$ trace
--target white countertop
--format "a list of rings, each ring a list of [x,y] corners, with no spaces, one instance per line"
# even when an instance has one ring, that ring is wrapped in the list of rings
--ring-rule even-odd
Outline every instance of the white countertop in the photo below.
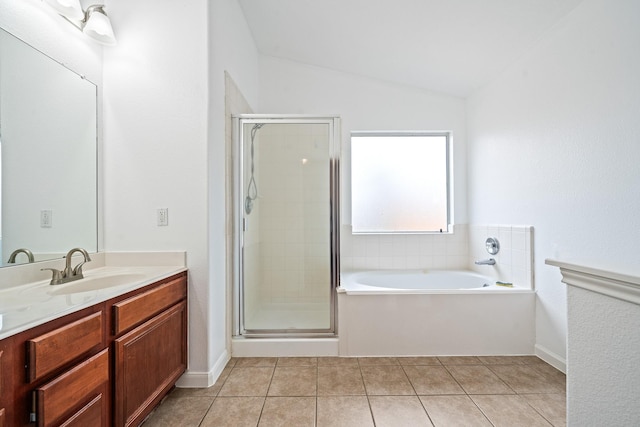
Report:
[[[95,268],[86,268],[83,279],[60,285],[50,285],[50,278],[29,283],[17,283],[13,286],[0,287],[0,340],[36,326],[140,288],[186,270],[183,256],[168,256],[164,253],[146,257],[139,254],[129,257],[122,254],[107,255],[103,254],[91,254],[96,260]],[[120,276],[122,282],[113,286],[84,290],[83,284],[90,288],[91,284],[106,277]],[[31,268],[42,267],[38,265]]]

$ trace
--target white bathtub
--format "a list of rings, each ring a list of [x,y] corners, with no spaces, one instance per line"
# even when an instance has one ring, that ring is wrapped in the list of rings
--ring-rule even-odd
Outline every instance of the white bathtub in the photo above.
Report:
[[[495,280],[469,271],[458,271],[390,270],[386,271],[342,273],[338,293],[338,321],[340,354],[346,356],[477,355],[534,355],[535,333],[535,293],[528,289],[495,286]]]
[[[493,278],[469,271],[420,270],[381,270],[377,271],[342,273],[340,288],[349,294],[366,293],[370,294],[381,293],[446,293],[453,290],[476,291],[504,291],[509,292],[518,291],[522,289],[498,286]]]

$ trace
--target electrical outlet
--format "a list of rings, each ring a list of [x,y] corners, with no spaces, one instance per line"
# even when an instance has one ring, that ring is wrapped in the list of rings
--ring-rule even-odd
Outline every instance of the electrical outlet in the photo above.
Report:
[[[157,225],[160,226],[168,226],[168,208],[158,208],[157,211]]]
[[[52,226],[52,210],[41,210],[40,213],[40,224],[41,228],[51,228]]]

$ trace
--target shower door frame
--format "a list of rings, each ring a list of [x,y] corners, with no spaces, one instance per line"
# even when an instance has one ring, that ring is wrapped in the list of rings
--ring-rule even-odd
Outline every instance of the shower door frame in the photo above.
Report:
[[[267,114],[241,114],[232,116],[233,124],[233,180],[233,195],[234,199],[233,214],[234,249],[233,299],[233,335],[248,338],[284,338],[289,337],[304,338],[337,337],[337,289],[339,284],[340,264],[340,149],[341,134],[340,117],[335,115]],[[330,210],[330,314],[330,327],[326,329],[246,329],[244,319],[244,233],[245,217],[243,192],[245,184],[244,175],[244,124],[325,124],[329,125]]]

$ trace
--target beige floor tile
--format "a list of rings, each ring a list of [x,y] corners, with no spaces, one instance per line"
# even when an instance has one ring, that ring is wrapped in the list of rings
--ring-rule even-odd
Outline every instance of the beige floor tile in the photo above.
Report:
[[[198,426],[201,421],[204,417],[212,403],[214,398],[210,397],[193,397],[175,398],[169,397],[162,402],[144,423],[144,427],[173,427],[178,425],[183,426]]]
[[[371,396],[369,399],[376,427],[403,427],[430,426],[434,425],[430,421],[420,401],[417,396]]]
[[[443,364],[448,366],[449,365],[479,365],[483,363],[475,356],[438,356],[439,361]]]
[[[433,356],[434,357],[428,356],[421,357],[398,357],[397,359],[400,364],[404,366],[423,365],[441,365],[441,364],[437,357]]]
[[[365,396],[322,396],[317,398],[317,427],[373,427],[374,425],[368,401]]]
[[[262,427],[279,426],[277,427],[289,426],[304,427],[308,426],[311,427],[315,425],[316,402],[316,397],[268,397],[265,402],[258,426]]]
[[[363,366],[361,369],[366,391],[368,395],[409,395],[416,394],[401,366]]]
[[[528,405],[526,401],[522,396],[516,395],[475,395],[470,397],[493,424],[496,427],[526,427],[551,426],[538,412]]]
[[[546,364],[546,362],[538,357],[534,355],[529,355],[531,356],[520,356],[526,365],[527,364]]]
[[[560,389],[566,392],[566,375],[562,372],[554,367],[546,363],[540,363],[529,365],[534,369],[542,374],[548,381],[552,382]]]
[[[491,423],[488,420],[468,396],[419,396],[421,401],[433,423],[437,427],[491,427]]]
[[[405,366],[404,370],[415,390],[417,394],[421,395],[452,394],[464,394],[463,390],[460,386],[450,374],[443,366]]]
[[[266,396],[267,391],[273,374],[274,368],[263,367],[247,368],[241,368],[235,367],[232,371],[219,392],[219,396]]]
[[[395,357],[359,357],[358,362],[361,367],[367,366],[390,365],[399,365],[398,359]]]
[[[317,367],[295,366],[290,367],[276,367],[271,382],[268,392],[268,396],[316,396],[317,372]]]
[[[564,390],[559,388],[557,384],[551,382],[532,366],[524,365],[492,365],[489,368],[510,387],[517,393],[560,393]]]
[[[275,367],[277,361],[277,357],[246,357],[244,358],[237,358],[234,368],[245,367]]]
[[[559,394],[524,394],[522,396],[527,402],[530,405],[548,421],[556,427],[562,427],[566,426],[566,398],[564,393]]]
[[[277,367],[290,366],[314,366],[314,367],[318,365],[318,357],[282,357],[277,360]]]
[[[359,367],[358,359],[354,357],[318,357],[318,366],[334,366],[355,367]]]
[[[456,381],[461,385],[466,393],[471,394],[514,394],[514,391],[507,386],[504,382],[487,367],[483,365],[457,365],[455,366],[448,366],[447,368]]]
[[[334,366],[355,367],[359,367],[358,361],[358,357],[332,357],[326,356],[328,357],[318,357],[318,366]]]
[[[358,395],[366,395],[360,368],[356,367],[328,366],[318,366],[318,396]]]
[[[216,427],[220,426],[249,427],[255,427],[258,423],[265,399],[264,397],[219,397],[214,402],[199,427]]]
[[[526,360],[521,356],[478,356],[478,359],[484,364],[491,365],[514,364],[527,364]]]

